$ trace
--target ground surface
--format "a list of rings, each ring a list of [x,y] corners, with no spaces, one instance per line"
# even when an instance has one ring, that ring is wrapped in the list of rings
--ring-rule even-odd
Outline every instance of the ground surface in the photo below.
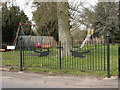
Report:
[[[89,76],[91,77],[77,76],[69,76],[61,75],[63,76],[59,75],[55,76],[50,75],[38,74],[26,73],[10,72],[2,72],[2,74],[0,76],[0,82],[2,79],[2,87],[5,88],[118,88],[118,81],[117,77],[111,77],[110,79],[106,78],[99,78],[93,77]]]

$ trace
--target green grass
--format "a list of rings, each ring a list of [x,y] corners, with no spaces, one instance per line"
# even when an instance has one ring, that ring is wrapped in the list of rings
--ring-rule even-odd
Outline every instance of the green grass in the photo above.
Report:
[[[2,60],[3,58],[2,63],[2,64],[8,66],[10,65],[17,66],[19,65],[20,55],[19,57],[20,53],[20,52],[16,50],[17,51],[10,52],[12,51],[2,52],[0,52],[1,53],[2,53]]]
[[[51,51],[49,56],[47,57],[30,56],[32,53],[32,55],[36,55],[38,54],[33,51],[24,51],[24,62],[23,60],[24,70],[27,72],[35,72],[37,73],[42,72],[46,72],[58,73],[74,74],[78,75],[81,74],[86,75],[95,74],[103,76],[106,76],[107,62],[107,51],[105,47],[107,46],[100,44],[99,45],[95,45],[94,49],[89,45],[88,45],[81,50],[82,49],[78,49],[78,52],[84,51],[92,49],[89,53],[84,54],[85,58],[73,58],[72,56],[68,57],[62,57],[62,70],[60,73],[60,66],[59,53],[59,49],[51,48],[50,51]],[[16,50],[17,51],[12,52],[8,51],[9,52],[1,52],[3,57],[2,64],[6,66],[12,65],[13,66],[19,66],[20,54],[20,52]],[[111,71],[111,75],[118,75],[118,64],[117,66],[118,60],[118,46],[117,44],[113,45],[111,43],[110,48],[110,57]],[[75,46],[73,47],[77,48],[80,46]]]

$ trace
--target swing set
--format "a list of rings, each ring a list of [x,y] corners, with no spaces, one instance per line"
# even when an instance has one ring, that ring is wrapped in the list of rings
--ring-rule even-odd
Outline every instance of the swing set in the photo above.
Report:
[[[51,46],[52,41],[51,43],[50,33],[48,29],[47,24],[45,27],[47,31],[47,33],[49,37],[49,42],[44,42],[43,44],[43,39],[42,37],[41,41],[36,44],[38,45],[34,45],[38,48],[41,49],[46,49],[49,51],[40,51],[38,50],[33,52],[38,53],[40,54],[38,55],[39,57],[48,56],[50,52],[49,48],[50,50]],[[19,26],[17,32],[16,31],[16,36],[14,40],[13,46],[16,47],[16,43],[19,35],[19,32],[22,31],[22,33],[25,37],[25,34],[22,28],[22,25],[25,23],[19,22]],[[90,52],[90,50],[83,52],[79,52],[71,50],[70,51],[72,54],[72,56],[82,58],[84,57],[83,54],[86,53]],[[80,48],[83,47],[84,47],[85,43],[89,40],[90,36],[92,36],[93,32],[93,30],[91,35],[89,32],[86,38],[83,42]],[[30,50],[29,46],[27,44],[25,39],[25,43],[26,45],[28,50]],[[35,26],[35,25],[34,24],[34,26]],[[88,36],[89,36],[89,37],[88,38]],[[12,49],[11,50],[12,52]],[[32,55],[31,54],[31,56],[32,56]]]
[[[47,31],[47,33],[49,37],[49,42],[42,43],[43,41],[43,37],[40,43],[38,42],[39,43],[35,46],[42,49],[50,49],[51,45],[52,41],[51,43],[50,33],[48,29],[47,24],[45,27]]]
[[[13,46],[11,46],[15,49],[17,42],[17,40],[19,36],[20,31],[22,31],[22,33],[25,37],[25,34],[22,27],[25,23],[21,22],[19,22],[19,25],[17,30],[16,35],[14,39]],[[30,49],[27,44],[25,39],[25,43],[26,45],[28,50],[30,50]],[[30,25],[32,26],[33,25],[35,27],[37,25],[33,24]],[[9,45],[9,47],[10,47],[10,46]],[[12,52],[12,49],[11,50]]]
[[[51,47],[51,45],[52,41],[51,43],[50,33],[48,29],[47,24],[45,27],[47,31],[49,38],[49,42],[47,42],[43,43],[43,36],[40,42],[39,41],[37,45],[34,45],[38,48],[43,49],[47,49],[49,51],[35,51],[33,52],[40,54],[36,56],[42,57],[47,56],[48,56],[50,52],[49,50]]]
[[[51,39],[49,38],[49,42],[41,43],[43,42],[43,38],[42,37],[42,41],[36,45],[35,46],[41,49],[48,49],[48,51],[44,51],[38,52],[40,51],[34,51],[35,53],[39,53],[38,57],[39,56],[40,57],[49,55],[49,51],[50,53],[49,49],[51,46]],[[8,46],[9,48],[10,49],[11,49],[11,52],[14,50],[10,48],[11,47],[15,49],[17,42],[17,41],[19,38],[18,39],[20,31],[22,31],[22,33],[25,37],[25,34],[23,30],[22,25],[26,24],[22,22],[19,22],[19,25],[17,30],[16,35],[14,39],[13,45],[12,46]],[[25,45],[26,43],[27,50],[30,50],[29,46],[27,44],[27,40],[25,40]],[[46,29],[48,33],[48,35],[50,38],[50,33],[47,27],[47,26],[46,24]],[[34,26],[37,26],[33,24],[31,24]]]
[[[94,47],[93,44],[93,42],[90,38],[91,38],[93,36],[94,30],[92,29],[91,31],[89,28],[87,35],[85,39],[81,45],[79,49],[82,49],[85,45],[87,42],[88,40],[89,42],[89,38],[90,40],[90,45],[91,43],[93,48]],[[86,50],[88,51],[81,52],[70,50],[70,52],[71,52],[73,57],[75,58],[76,57],[83,58],[86,57],[82,55],[85,54],[91,51],[92,50]]]

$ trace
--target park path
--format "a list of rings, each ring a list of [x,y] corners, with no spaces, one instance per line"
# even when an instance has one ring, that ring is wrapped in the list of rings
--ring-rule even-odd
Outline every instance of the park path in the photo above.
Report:
[[[90,76],[91,77],[81,76],[65,75],[57,75],[53,76],[53,75],[40,74],[26,73],[10,72],[2,72],[2,75],[1,73],[0,77],[2,77],[2,81],[6,80],[19,82],[22,81],[24,82],[22,83],[27,83],[39,85],[50,86],[47,88],[52,88],[50,87],[54,88],[58,87],[63,88],[61,87],[66,88],[118,88],[118,81],[117,77],[112,77],[108,79],[109,78],[98,78]]]

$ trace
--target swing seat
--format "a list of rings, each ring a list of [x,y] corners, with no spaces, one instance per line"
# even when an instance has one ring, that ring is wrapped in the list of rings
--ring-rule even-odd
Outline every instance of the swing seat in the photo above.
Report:
[[[79,52],[71,50],[69,51],[71,52],[73,57],[75,58],[76,57],[83,58],[86,57],[82,55],[91,51],[90,50],[82,52]]]
[[[0,52],[5,52],[7,50],[3,49],[0,49]]]
[[[44,49],[48,49],[52,46],[48,45],[41,45],[39,42],[36,46],[36,47]]]
[[[33,52],[38,53],[40,54],[36,56],[41,57],[47,57],[49,55],[50,51],[44,51],[42,52],[36,51]]]
[[[40,47],[44,49],[48,49],[52,46],[48,45],[44,45]]]
[[[36,47],[41,48],[42,47],[40,43],[39,42],[36,46]]]

